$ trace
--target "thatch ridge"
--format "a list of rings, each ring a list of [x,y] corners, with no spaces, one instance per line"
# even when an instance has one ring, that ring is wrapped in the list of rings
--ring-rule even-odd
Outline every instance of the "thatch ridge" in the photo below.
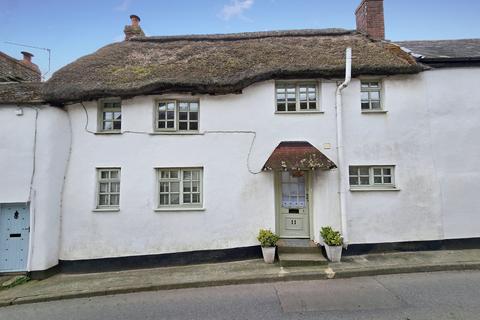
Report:
[[[413,58],[398,47],[389,43],[372,40],[360,33],[348,30],[329,29],[325,30],[301,30],[215,35],[199,35],[133,38],[127,41],[110,44],[89,55],[83,57],[57,71],[45,85],[45,99],[53,104],[62,104],[111,96],[130,97],[137,95],[158,94],[169,92],[184,92],[216,94],[235,93],[256,82],[272,79],[301,78],[329,78],[342,77],[344,72],[344,49],[349,46],[353,48],[353,60],[352,71],[353,75],[384,75],[414,73],[420,72],[423,68]]]

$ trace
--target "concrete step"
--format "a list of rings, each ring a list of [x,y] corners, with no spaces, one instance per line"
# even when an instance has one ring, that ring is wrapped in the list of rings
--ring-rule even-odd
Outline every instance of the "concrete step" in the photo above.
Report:
[[[277,242],[279,262],[281,266],[286,267],[303,266],[322,265],[327,264],[327,261],[323,255],[321,249],[317,244],[312,241],[308,239],[281,239]]]
[[[308,239],[281,239],[277,242],[278,252],[283,253],[321,253],[321,249],[317,244],[312,241]]]
[[[327,259],[322,255],[320,251],[314,253],[291,253],[279,252],[278,254],[279,258],[279,262],[282,267],[310,266],[315,265],[324,265],[328,263]]]

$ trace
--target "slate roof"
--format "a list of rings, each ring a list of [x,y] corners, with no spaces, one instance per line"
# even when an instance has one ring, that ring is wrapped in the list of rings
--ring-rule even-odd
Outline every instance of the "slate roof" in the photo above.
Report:
[[[31,66],[29,66],[14,58],[0,51],[0,82],[23,81],[40,81],[41,77],[39,70],[38,70]]]
[[[44,83],[40,82],[7,82],[1,83],[0,81],[0,105],[13,104],[40,104],[44,103],[42,92],[42,88]]]
[[[467,59],[472,58],[480,58],[480,39],[461,39],[457,40],[436,40],[414,41],[395,41],[395,43],[410,50],[414,53],[422,56],[422,59],[448,58],[452,59],[465,58]]]

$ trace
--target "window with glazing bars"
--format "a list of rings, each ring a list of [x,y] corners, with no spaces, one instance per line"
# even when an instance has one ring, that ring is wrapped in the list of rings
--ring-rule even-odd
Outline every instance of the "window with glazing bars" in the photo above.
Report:
[[[103,168],[101,169],[97,169],[97,208],[112,208],[119,207],[120,191],[120,168]]]
[[[318,109],[318,96],[316,83],[276,83],[276,102],[277,112],[284,112],[313,111]]]
[[[351,186],[367,186],[365,187],[374,186],[385,186],[394,187],[394,166],[349,166],[349,180]]]
[[[105,101],[101,103],[102,108],[101,115],[101,131],[121,131],[121,120],[122,116],[121,111],[121,101],[119,100],[117,101]]]
[[[199,107],[199,103],[195,101],[181,101],[173,100],[171,101],[160,101],[157,105],[157,120],[156,129],[160,131],[198,131]]]
[[[381,97],[381,82],[377,81],[361,81],[361,110],[382,110]]]
[[[158,205],[160,207],[166,207],[170,206],[177,207],[200,207],[202,203],[202,168],[183,168],[181,169],[158,169],[158,188],[159,192]]]

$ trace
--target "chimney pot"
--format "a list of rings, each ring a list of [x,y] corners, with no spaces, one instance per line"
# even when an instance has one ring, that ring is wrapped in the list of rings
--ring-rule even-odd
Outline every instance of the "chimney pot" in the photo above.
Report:
[[[132,26],[137,27],[139,26],[139,23],[141,20],[139,16],[132,14],[131,16],[130,14],[131,24]]]
[[[21,53],[23,56],[23,61],[26,62],[27,62],[31,64],[32,62],[32,58],[34,55],[29,52],[23,51]]]
[[[373,39],[378,40],[385,40],[384,11],[383,0],[362,0],[355,12],[356,18],[356,27],[358,31],[365,33]]]

